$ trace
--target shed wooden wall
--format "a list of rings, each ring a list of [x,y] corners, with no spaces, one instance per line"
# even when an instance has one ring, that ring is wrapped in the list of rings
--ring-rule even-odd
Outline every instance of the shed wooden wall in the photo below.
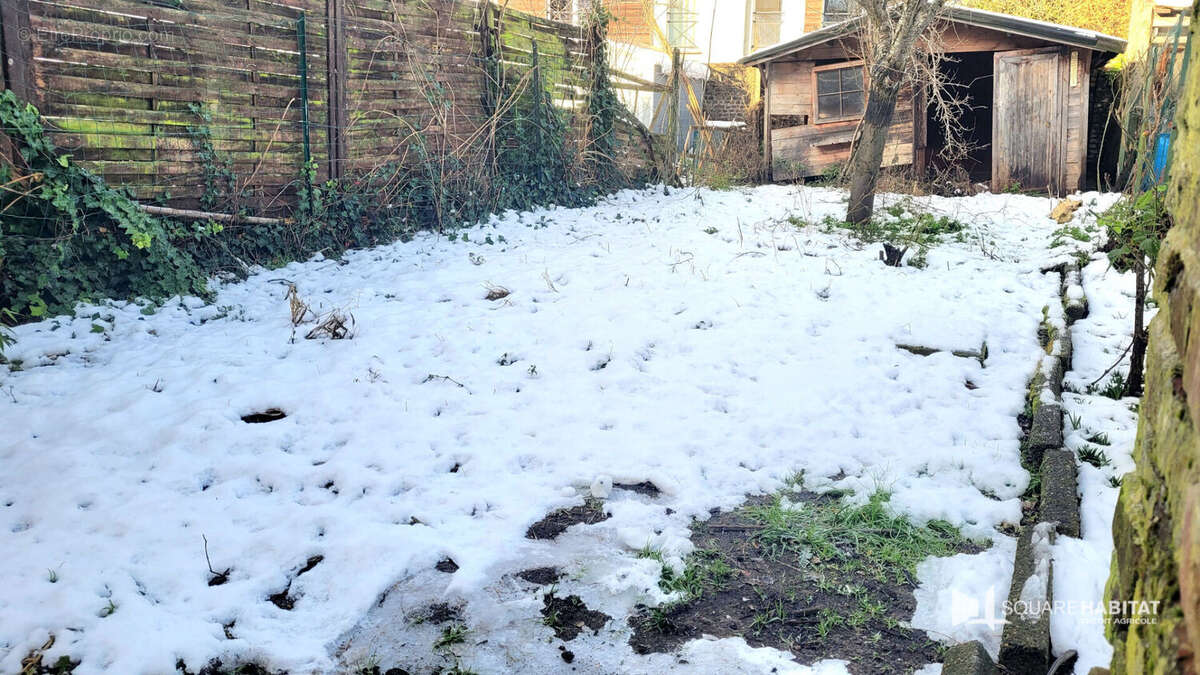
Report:
[[[763,64],[767,75],[767,103],[764,107],[764,134],[770,145],[766,154],[775,180],[786,180],[820,174],[829,167],[845,162],[849,156],[849,143],[857,121],[816,125],[813,109],[812,70],[816,63],[852,59],[858,50],[857,39],[846,38],[822,44],[785,58],[794,59]],[[1063,183],[1068,190],[1079,189],[1084,177],[1092,53],[1086,49],[1061,46],[1063,56],[1060,72],[1066,92],[1065,143],[1063,150]],[[996,52],[1059,46],[1047,41],[959,23],[946,25],[939,39],[947,53],[978,52]],[[911,92],[901,92],[884,157],[884,166],[911,165],[918,154],[913,151],[925,145],[924,110],[915,114]],[[1071,52],[1078,52],[1076,84],[1070,85]],[[818,13],[823,3],[819,0],[809,0],[807,8],[817,7]],[[992,100],[974,104],[991,107]]]
[[[849,158],[851,143],[858,124],[858,120],[820,124],[814,124],[812,81],[814,61],[773,63],[769,65],[768,82],[768,97],[773,124],[770,131],[772,176],[778,181],[822,174],[828,168],[844,164]],[[911,91],[901,91],[883,158],[883,166],[903,165],[912,163],[914,146],[914,113]]]
[[[1086,170],[1085,165],[1087,152],[1088,123],[1090,104],[1090,94],[1092,55],[1091,50],[1073,49],[1067,48],[1063,58],[1066,70],[1065,81],[1067,86],[1066,145],[1065,162],[1066,166],[1065,185],[1068,190],[1081,189]],[[1070,85],[1071,52],[1078,52],[1077,79],[1075,86]]]

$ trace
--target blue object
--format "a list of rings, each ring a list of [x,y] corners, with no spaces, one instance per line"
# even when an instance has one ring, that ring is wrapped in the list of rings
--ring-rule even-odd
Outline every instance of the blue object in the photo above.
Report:
[[[1161,183],[1164,178],[1167,166],[1170,148],[1170,133],[1160,133],[1157,139],[1154,156],[1153,167],[1155,182]]]

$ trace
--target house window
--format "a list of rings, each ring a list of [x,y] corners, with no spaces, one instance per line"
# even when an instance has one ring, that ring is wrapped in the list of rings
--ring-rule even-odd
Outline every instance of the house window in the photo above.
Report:
[[[865,93],[863,67],[861,63],[851,65],[839,64],[832,66],[819,67],[814,70],[816,102],[816,122],[821,123],[860,118],[865,108]]]
[[[781,36],[782,13],[780,0],[752,0],[753,9],[752,15],[751,51],[780,42]]]
[[[851,13],[850,0],[824,0],[822,20],[822,26],[826,26],[849,19]]]
[[[685,53],[697,53],[698,51],[695,39],[695,31],[698,19],[694,0],[669,0],[667,7],[667,36],[670,47],[679,49]]]

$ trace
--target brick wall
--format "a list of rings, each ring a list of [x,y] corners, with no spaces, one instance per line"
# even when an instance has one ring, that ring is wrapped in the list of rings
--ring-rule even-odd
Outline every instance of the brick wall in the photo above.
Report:
[[[547,13],[547,0],[506,0],[501,0],[495,4],[508,9],[524,12],[538,16],[545,17]]]
[[[711,64],[710,75],[704,94],[703,112],[706,119],[713,120],[746,122],[746,110],[751,101],[748,76],[751,69],[735,64]]]
[[[604,6],[613,17],[608,29],[608,37],[616,42],[651,48],[655,46],[655,34],[645,15],[644,5],[641,0],[602,0]],[[585,14],[592,0],[506,0],[499,0],[498,4],[506,8],[560,21],[580,24],[580,15]],[[553,11],[556,6],[561,8],[559,12]]]
[[[604,5],[612,15],[613,19],[609,26],[608,34],[610,39],[618,42],[650,48],[654,46],[654,34],[646,18],[643,3],[639,0],[605,0]]]

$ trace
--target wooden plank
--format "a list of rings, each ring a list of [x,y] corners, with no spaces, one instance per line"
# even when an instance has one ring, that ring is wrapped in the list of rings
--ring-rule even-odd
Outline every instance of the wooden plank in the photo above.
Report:
[[[0,5],[0,21],[2,21],[4,58],[7,75],[6,84],[19,98],[37,105],[41,102],[34,79],[32,49],[32,38],[29,8],[29,0],[1,0]]]
[[[772,168],[774,179],[781,180],[817,175],[827,168],[848,161],[852,137],[858,126],[857,119],[830,123],[801,125],[772,130],[770,140],[773,154]],[[914,113],[910,90],[901,94],[888,134],[884,156],[884,166],[906,165],[912,163],[915,151],[914,138]]]
[[[203,52],[218,55],[230,46],[296,52],[295,40],[279,37],[251,35],[248,31],[219,30],[168,24],[156,24],[156,30],[152,35],[148,30],[134,26],[121,26],[117,31],[110,25],[58,16],[60,7],[53,5],[37,5],[35,0],[35,5],[47,13],[33,13],[30,17],[30,25],[35,30],[54,35],[55,39],[62,41],[74,38],[82,44],[101,43],[146,45],[153,41],[157,45],[185,50],[192,53]],[[323,54],[315,52],[309,58],[323,58]]]
[[[1083,165],[1086,161],[1090,103],[1092,51],[1082,50],[1077,64],[1080,70],[1077,85],[1074,89],[1077,101],[1073,107],[1073,114],[1077,114],[1078,120],[1074,125],[1077,137],[1076,143],[1070,146],[1070,153],[1068,157],[1068,172],[1066,188],[1070,190],[1082,190],[1086,171]],[[1079,169],[1070,168],[1078,162]]]
[[[133,4],[116,0],[98,8],[93,0],[31,0],[31,10],[37,17],[67,19],[115,30],[104,30],[103,35],[114,40],[127,40],[131,36],[122,35],[127,30],[147,31],[153,22],[157,31],[169,31],[182,36],[193,35],[205,36],[219,34],[242,35],[252,34],[286,42],[294,32],[295,19],[280,17],[259,18],[249,11],[241,17],[231,15],[240,12],[233,7],[224,7],[218,12],[181,12],[167,8]],[[99,35],[100,30],[91,35]]]
[[[327,78],[329,109],[328,158],[328,174],[330,178],[336,180],[342,177],[343,160],[348,156],[348,147],[345,135],[347,109],[348,57],[346,50],[345,17],[343,0],[326,0],[326,14],[328,29],[327,57],[328,69]]]
[[[1053,119],[1058,131],[1051,157],[1052,164],[1051,171],[1053,178],[1051,185],[1051,190],[1054,196],[1062,196],[1066,194],[1067,172],[1066,162],[1068,153],[1067,138],[1067,110],[1069,91],[1069,71],[1070,61],[1067,48],[1060,48],[1057,53],[1057,75],[1055,105]]]
[[[49,40],[35,44],[34,54],[35,58],[99,67],[185,76],[202,76],[233,79],[255,73],[262,77],[297,80],[295,56],[283,63],[265,57],[269,52],[259,51],[256,58],[246,58],[229,55],[207,58],[203,61],[188,59],[185,53],[154,45],[156,56],[152,58],[128,53],[97,51],[64,46]],[[42,68],[60,68],[60,64],[45,64]],[[143,53],[150,45],[138,46]]]
[[[198,29],[220,31],[244,31],[247,24],[254,24],[262,28],[274,29],[282,33],[293,32],[295,18],[243,9],[235,6],[221,5],[219,10],[210,7],[203,10],[178,8],[161,5],[153,5],[133,0],[104,0],[103,7],[98,7],[95,0],[33,0],[43,6],[36,11],[43,16],[100,16],[99,22],[105,25],[141,26],[145,28],[149,21],[162,22]]]

